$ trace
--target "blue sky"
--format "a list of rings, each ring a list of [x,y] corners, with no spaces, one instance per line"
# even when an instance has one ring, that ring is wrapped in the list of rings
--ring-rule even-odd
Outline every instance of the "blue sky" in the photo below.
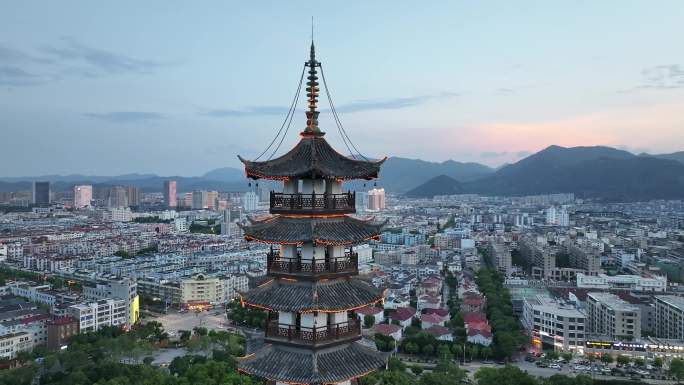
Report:
[[[197,175],[213,168],[238,165],[236,154],[253,157],[267,145],[280,125],[295,90],[302,65],[308,55],[310,20],[314,15],[317,52],[346,129],[361,151],[370,156],[393,155],[439,161],[450,159],[499,165],[551,145],[608,145],[636,151],[663,152],[684,151],[684,52],[678,44],[684,34],[684,1],[398,1],[290,2],[51,1],[0,2],[0,112],[2,176],[60,173],[113,174],[148,171],[165,175]],[[323,111],[320,122],[330,141],[344,149],[329,115]],[[300,107],[282,149],[292,146],[305,121]]]

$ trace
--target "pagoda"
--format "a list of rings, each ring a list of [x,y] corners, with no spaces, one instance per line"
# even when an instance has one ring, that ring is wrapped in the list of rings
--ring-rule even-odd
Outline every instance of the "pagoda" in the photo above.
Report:
[[[308,69],[306,88],[308,103],[306,128],[300,133],[300,140],[296,146],[280,157],[265,161],[249,161],[240,157],[249,178],[283,181],[282,192],[270,192],[270,216],[254,220],[242,227],[246,240],[267,243],[273,246],[267,256],[267,281],[240,296],[242,305],[267,310],[265,346],[240,361],[239,370],[277,384],[350,384],[358,378],[386,365],[385,355],[361,344],[361,324],[354,310],[381,302],[385,293],[358,277],[358,259],[353,246],[379,237],[383,224],[350,216],[356,212],[354,191],[343,191],[344,180],[371,180],[377,178],[382,161],[359,160],[337,153],[326,140],[318,125],[319,112],[317,108],[319,89],[317,70],[321,65],[316,59],[314,45],[312,41],[309,60],[305,64]]]

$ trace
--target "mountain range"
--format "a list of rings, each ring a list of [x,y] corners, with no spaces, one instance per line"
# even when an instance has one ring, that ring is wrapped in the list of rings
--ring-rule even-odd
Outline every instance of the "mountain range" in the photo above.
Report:
[[[572,192],[581,197],[593,197],[616,200],[684,198],[684,151],[668,154],[653,155],[644,153],[636,155],[626,151],[602,146],[565,148],[558,146],[551,146],[517,162],[493,168],[478,163],[453,161],[435,162],[397,157],[391,157],[383,165],[379,180],[373,182],[391,192],[406,194],[412,197],[424,197],[463,193],[476,193],[486,195],[528,195],[563,192]],[[247,191],[248,183],[243,170],[230,167],[225,167],[208,171],[202,175],[193,177],[175,176],[164,177],[153,174],[128,174],[115,176],[73,175],[46,175],[34,177],[0,177],[0,191],[30,190],[32,180],[48,180],[53,182],[53,189],[57,191],[70,190],[75,184],[90,184],[98,186],[132,185],[146,192],[160,192],[165,180],[172,179],[177,181],[179,193],[200,189],[224,191]],[[365,189],[368,182],[356,181],[349,184],[349,189]]]
[[[517,162],[501,168],[489,175],[470,181],[461,181],[445,175],[440,175],[409,191],[407,195],[413,197],[431,197],[435,195],[443,195],[465,193],[476,193],[486,195],[513,196],[570,192],[580,197],[588,197],[616,201],[626,201],[656,199],[673,199],[684,198],[684,161],[673,160],[673,154],[661,155],[633,154],[625,151],[603,146],[566,148],[558,146],[551,146]]]

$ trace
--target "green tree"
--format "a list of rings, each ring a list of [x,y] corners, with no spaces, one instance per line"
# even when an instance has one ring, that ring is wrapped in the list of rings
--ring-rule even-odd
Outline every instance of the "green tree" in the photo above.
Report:
[[[636,365],[640,367],[641,367],[645,365],[645,360],[642,358],[638,357],[634,359],[635,366]]]
[[[445,344],[443,344],[437,347],[437,355],[440,360],[451,360],[453,357],[449,346]]]
[[[406,369],[406,365],[397,358],[395,357],[390,357],[388,361],[388,370],[404,371]]]
[[[421,366],[415,365],[411,367],[412,374],[419,375],[423,372],[423,368]]]
[[[461,383],[466,378],[466,372],[450,361],[448,360],[440,360],[437,365],[431,373],[427,373],[422,375],[419,382],[420,385],[456,385]]]
[[[407,354],[412,354],[410,355],[416,354],[419,350],[419,348],[417,344],[412,342],[406,342],[408,343],[404,344],[403,351],[404,352]]]
[[[486,346],[482,348],[480,354],[482,358],[486,360],[492,356],[492,351],[491,347],[487,346]]]
[[[677,358],[671,359],[669,373],[673,376],[679,381],[680,381],[684,380],[684,360]]]
[[[613,359],[612,355],[608,354],[603,354],[601,357],[601,361],[604,363],[609,364],[613,363],[614,360]]]
[[[364,318],[364,327],[367,328],[372,328],[375,323],[375,317],[372,315],[365,315]]]
[[[192,334],[190,331],[186,330],[179,330],[180,336],[180,341],[184,343],[188,343],[186,342],[191,338]]]
[[[563,360],[567,361],[565,362],[569,362],[571,361],[573,357],[572,353],[568,352],[563,352],[561,356],[562,356]]]
[[[653,362],[653,366],[659,369],[662,368],[663,364],[663,359],[660,357],[656,357]]]
[[[427,357],[428,356],[432,355],[434,352],[434,347],[432,344],[428,344],[424,346],[421,349],[422,354]]]
[[[528,374],[517,367],[508,365],[502,368],[481,367],[475,374],[475,378],[477,381],[478,385],[500,385],[504,384],[509,385],[537,385],[538,383],[535,377]]]
[[[623,355],[619,355],[617,358],[617,363],[622,366],[627,365],[628,365],[630,361],[629,357]]]

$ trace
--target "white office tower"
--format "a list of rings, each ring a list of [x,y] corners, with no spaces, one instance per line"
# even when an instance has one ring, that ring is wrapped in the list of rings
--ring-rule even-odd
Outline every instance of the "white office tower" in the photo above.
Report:
[[[552,206],[546,210],[546,223],[549,225],[553,225],[566,227],[569,226],[569,213],[565,207],[557,208],[556,206]]]
[[[385,209],[385,191],[383,188],[377,189],[379,188],[373,188],[368,193],[368,210],[373,211],[380,211]]]
[[[92,185],[75,185],[74,188],[74,208],[79,209],[91,206],[91,202],[93,197],[93,190]]]
[[[248,212],[252,211],[256,211],[258,209],[259,199],[258,195],[253,191],[249,191],[244,194],[243,199],[243,204],[244,210]]]
[[[368,193],[364,191],[357,191],[356,194],[356,201],[355,203],[357,212],[364,212],[368,210]]]
[[[231,218],[230,209],[226,209],[224,210],[223,211],[223,215],[221,223],[221,235],[230,235],[231,231]]]
[[[207,191],[199,190],[195,190],[192,194],[192,206],[191,206],[193,210],[200,210],[208,208],[208,196]]]

